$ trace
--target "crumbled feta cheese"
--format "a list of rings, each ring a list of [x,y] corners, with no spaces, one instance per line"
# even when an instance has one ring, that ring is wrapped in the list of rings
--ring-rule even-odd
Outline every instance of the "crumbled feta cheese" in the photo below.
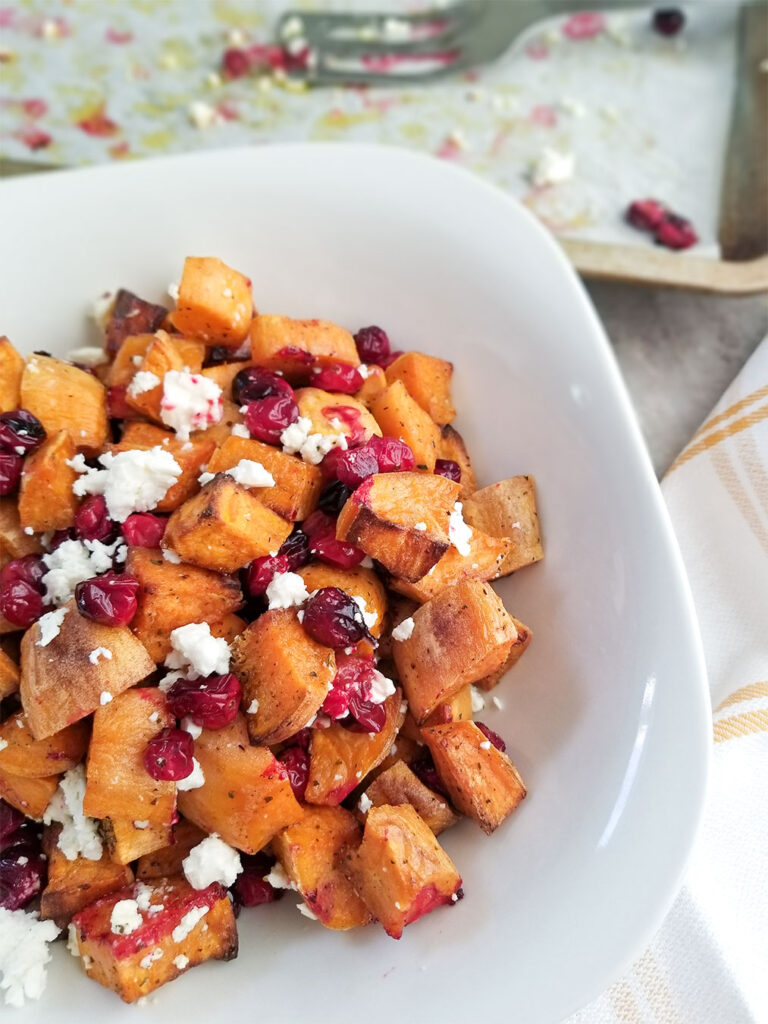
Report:
[[[230,650],[226,639],[212,636],[209,623],[191,623],[176,628],[169,633],[172,650],[165,659],[165,666],[171,669],[192,670],[195,678],[216,674],[221,675],[229,671]]]
[[[225,474],[233,478],[235,482],[246,487],[275,487],[274,477],[259,462],[248,459],[240,459],[237,465],[226,470]]]
[[[179,954],[173,959],[173,963],[175,967],[179,970],[185,970],[189,963],[189,958],[183,954]]]
[[[36,641],[36,646],[45,647],[54,639],[59,635],[61,626],[66,615],[69,610],[66,606],[42,615],[38,621],[40,632],[40,639]]]
[[[452,902],[458,902],[459,897],[457,893],[452,893],[451,898]]]
[[[68,860],[75,860],[79,855],[89,860],[99,860],[102,855],[102,844],[98,829],[99,822],[83,814],[83,802],[86,785],[85,766],[81,764],[64,773],[55,792],[43,815],[43,823],[49,825],[58,821],[62,826],[57,845]]]
[[[112,933],[120,935],[130,934],[142,926],[143,920],[136,901],[131,899],[118,900],[112,910],[110,917],[110,928]]]
[[[411,616],[405,619],[393,629],[391,635],[393,640],[400,642],[407,640],[411,637],[415,625],[414,620]]]
[[[154,373],[150,371],[139,371],[133,377],[127,389],[127,394],[133,397],[153,390],[161,385],[161,379]]]
[[[352,595],[353,601],[357,604],[361,611],[366,626],[370,631],[376,624],[379,617],[378,612],[374,610],[370,612],[367,609],[367,604],[364,598],[358,595]]]
[[[107,704],[113,700],[113,696],[110,692],[105,690],[101,692],[99,700],[101,707]]]
[[[165,546],[162,550],[164,560],[172,564],[180,564],[182,560],[181,556],[177,552]]]
[[[234,436],[244,438],[250,438],[250,433],[245,424],[239,423],[232,424],[231,435]]]
[[[207,906],[194,907],[183,916],[180,922],[172,932],[172,938],[174,942],[179,943],[185,939],[208,912],[210,908]]]
[[[370,373],[370,369],[367,364],[361,363],[356,369],[360,375],[364,380],[367,379]]]
[[[205,784],[205,777],[201,766],[197,759],[193,757],[193,769],[189,776],[176,782],[177,790],[185,792],[200,788]]]
[[[33,536],[35,531],[34,530],[31,526],[29,526],[24,528],[24,531],[25,535],[29,536]]]
[[[209,483],[215,479],[216,474],[209,472],[205,471],[198,476],[198,482],[201,487],[205,487]]]
[[[142,830],[146,829],[149,825],[149,820],[133,820],[133,826],[137,829]]]
[[[112,545],[105,545],[98,541],[66,540],[52,552],[43,555],[43,561],[48,571],[41,577],[45,588],[45,602],[61,605],[69,601],[74,595],[74,591],[77,584],[111,568],[114,554],[119,542],[115,541]]]
[[[318,433],[311,433],[312,422],[309,418],[300,416],[296,422],[290,425],[281,433],[280,440],[284,451],[289,454],[300,454],[303,460],[313,465],[319,464],[327,453],[334,448],[339,447],[346,451],[348,445],[346,435],[342,433],[333,435],[325,435]]]
[[[46,965],[52,956],[47,945],[59,936],[60,928],[52,921],[40,921],[37,913],[29,913],[21,909],[13,911],[0,907],[0,988],[3,992],[6,1005],[17,1007],[23,1006],[26,999],[39,999],[46,985]]]
[[[366,814],[370,810],[373,805],[373,803],[367,795],[364,792],[360,797],[358,804],[358,808],[362,814]]]
[[[140,880],[136,885],[135,899],[139,910],[145,912],[149,909],[152,893],[152,888]]]
[[[196,100],[189,104],[187,112],[190,121],[193,126],[199,130],[205,130],[215,125],[219,124],[222,120],[222,116],[216,109],[205,102],[200,100]]]
[[[141,354],[137,354],[131,357],[131,364],[136,367],[140,367],[143,361],[143,357]]]
[[[139,967],[145,970],[150,968],[152,964],[163,957],[163,952],[161,948],[157,947],[156,949],[146,954],[139,962]]]
[[[73,363],[78,363],[84,366],[91,367],[95,367],[109,362],[109,357],[103,348],[96,346],[85,346],[70,351],[67,356],[68,360]]]
[[[374,563],[371,557],[366,555],[363,559],[359,564],[360,568],[367,568],[369,569],[374,568]]]
[[[500,710],[504,708],[501,700],[497,696],[493,696],[491,699],[492,703],[496,709]]]
[[[187,732],[192,736],[193,740],[197,739],[202,733],[202,727],[198,725],[188,716],[185,716],[181,721],[180,725],[181,729]]]
[[[106,291],[91,303],[90,316],[96,323],[101,330],[105,332],[112,312],[114,308],[116,293],[113,291]]]
[[[8,741],[2,738],[0,738],[0,753],[8,747]]]
[[[318,920],[317,916],[309,907],[306,903],[300,903],[297,908],[300,914],[311,920]]]
[[[160,417],[163,423],[175,430],[178,439],[184,441],[188,440],[192,431],[204,429],[222,419],[223,411],[222,390],[215,381],[202,375],[185,371],[169,370],[163,377],[163,393],[160,406]]]
[[[414,524],[414,529],[421,532],[425,532],[427,529],[427,523],[421,521]]]
[[[383,703],[387,698],[397,691],[393,682],[377,670],[374,670],[371,681],[370,692],[368,699],[375,704]]]
[[[149,721],[155,723],[159,720],[159,713],[160,712],[156,711],[149,716]]]
[[[131,450],[114,453],[106,452],[97,459],[103,468],[95,469],[88,467],[81,456],[76,456],[67,463],[81,475],[73,484],[73,493],[81,497],[87,494],[100,494],[104,495],[110,517],[117,522],[123,522],[131,513],[153,510],[182,473],[182,469],[170,453],[160,445],[147,450]]]
[[[486,750],[490,750],[491,744],[489,740],[485,740],[479,744],[480,749]]]
[[[285,871],[281,863],[278,860],[273,866],[269,874],[264,876],[263,880],[276,889],[284,889],[295,890],[296,887]]]
[[[485,700],[478,688],[473,685],[470,689],[471,695],[471,708],[473,713],[483,710],[485,706]]]
[[[532,165],[529,174],[531,182],[534,187],[541,188],[561,183],[573,177],[575,165],[575,159],[573,153],[563,153],[550,147],[545,147]]]
[[[171,282],[167,288],[167,293],[174,302],[178,302],[179,294],[179,282]]]
[[[212,833],[191,849],[188,855],[182,862],[183,873],[192,887],[199,890],[205,888],[215,882],[219,882],[226,888],[230,887],[243,869],[238,851],[222,841],[216,833]]]
[[[473,535],[472,528],[465,523],[462,512],[462,502],[456,502],[449,518],[449,522],[448,531],[451,544],[458,550],[459,554],[466,557],[470,554],[470,541]]]
[[[290,572],[276,574],[267,586],[266,593],[269,609],[283,609],[302,605],[310,596],[307,590],[303,579],[299,574]]]
[[[250,703],[246,711],[249,714],[257,714],[259,707],[259,700],[255,697]]]
[[[80,953],[76,926],[70,921],[68,928],[67,948],[71,955],[75,957],[79,957]]]

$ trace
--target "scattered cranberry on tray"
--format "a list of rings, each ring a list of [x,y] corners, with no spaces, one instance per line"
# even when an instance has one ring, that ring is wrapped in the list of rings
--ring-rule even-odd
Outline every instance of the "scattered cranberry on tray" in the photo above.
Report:
[[[625,218],[630,225],[642,231],[653,233],[656,243],[675,250],[686,249],[696,244],[699,240],[694,228],[688,220],[670,210],[658,200],[657,199],[634,200],[628,207],[625,213]]]

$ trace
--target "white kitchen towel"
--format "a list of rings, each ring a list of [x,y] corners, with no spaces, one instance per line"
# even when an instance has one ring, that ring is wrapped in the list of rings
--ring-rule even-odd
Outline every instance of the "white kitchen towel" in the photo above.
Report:
[[[567,1020],[569,1024],[761,1024],[768,1021],[768,342],[766,338],[663,479],[662,488],[689,576],[704,645],[713,709],[713,764],[704,822],[681,893],[650,946],[626,974],[591,1004]]]

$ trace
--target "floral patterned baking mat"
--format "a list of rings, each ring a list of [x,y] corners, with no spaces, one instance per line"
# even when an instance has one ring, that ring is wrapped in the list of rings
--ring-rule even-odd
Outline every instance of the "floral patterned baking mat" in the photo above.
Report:
[[[377,142],[407,146],[465,165],[517,196],[559,235],[596,241],[649,246],[648,238],[625,224],[621,214],[631,199],[655,195],[694,221],[700,240],[696,254],[717,257],[717,212],[734,71],[736,5],[709,1],[685,7],[687,25],[674,39],[653,32],[650,9],[549,19],[529,29],[495,64],[428,85],[385,88],[306,89],[281,74],[257,73],[230,80],[222,73],[222,56],[229,47],[246,48],[273,42],[273,25],[289,4],[270,0],[22,0],[3,7],[0,0],[0,153],[6,158],[67,166],[146,157],[201,148],[311,139]],[[292,7],[407,11],[420,5],[352,0],[298,1]]]

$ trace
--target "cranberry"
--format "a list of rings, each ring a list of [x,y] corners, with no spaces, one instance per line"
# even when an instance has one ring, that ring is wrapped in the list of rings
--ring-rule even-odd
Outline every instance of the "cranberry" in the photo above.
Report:
[[[355,367],[349,364],[339,363],[334,363],[322,369],[312,377],[312,385],[326,391],[348,394],[355,394],[363,385],[363,377]]]
[[[21,477],[23,466],[23,457],[11,451],[5,450],[0,450],[0,496],[5,496],[14,492],[18,486]]]
[[[293,398],[293,389],[283,377],[259,367],[249,366],[239,371],[232,381],[232,393],[234,401],[239,405],[269,397],[285,395]]]
[[[656,230],[655,237],[656,243],[674,250],[686,249],[696,244],[699,239],[691,223],[685,218],[673,213],[668,213]]]
[[[287,558],[289,571],[295,572],[309,561],[309,536],[300,528],[296,527],[292,533],[281,546],[278,551],[278,556],[284,556]]]
[[[130,418],[135,416],[135,411],[126,401],[127,386],[112,386],[107,389],[107,401],[108,415],[110,419],[123,419]]]
[[[218,729],[228,724],[237,716],[242,696],[242,688],[236,676],[230,673],[214,676],[199,680],[177,679],[168,692],[168,702],[172,712],[178,718],[189,717],[196,724],[205,728]]]
[[[334,405],[321,408],[322,415],[334,426],[338,420],[350,431],[346,434],[347,448],[356,448],[366,440],[366,429],[361,420],[361,410],[352,406]]]
[[[372,640],[359,606],[352,598],[339,588],[333,587],[325,587],[320,589],[309,598],[304,611],[303,627],[307,633],[320,643],[333,648],[343,648],[357,644],[362,639]]]
[[[382,364],[383,360],[390,354],[390,344],[388,336],[384,330],[377,326],[373,325],[360,329],[354,336],[355,342],[360,359],[365,363]]]
[[[366,555],[356,546],[336,540],[336,521],[320,510],[316,510],[303,524],[303,529],[309,536],[309,552],[325,562],[343,568],[352,568],[360,563]]]
[[[298,408],[292,396],[283,394],[268,397],[247,403],[244,419],[246,426],[252,436],[266,443],[279,444],[281,435],[284,430],[298,419]]]
[[[375,452],[369,442],[361,446],[348,450],[336,448],[327,453],[321,464],[321,469],[326,477],[333,478],[354,489],[368,477],[379,471],[378,459]]]
[[[395,350],[389,354],[381,361],[380,365],[385,369],[388,367],[397,359],[403,354],[403,350]]]
[[[15,808],[0,799],[0,849],[4,849],[7,844],[6,842],[22,825],[26,820],[24,815]]]
[[[291,746],[297,746],[304,750],[308,750],[310,745],[312,733],[311,728],[305,727],[297,732],[291,739]]]
[[[137,608],[137,593],[140,585],[138,579],[128,574],[117,573],[111,570],[101,575],[77,584],[74,592],[78,609],[82,615],[100,624],[113,626],[128,625],[136,614]]]
[[[492,744],[495,747],[502,752],[506,752],[506,743],[496,732],[492,730],[483,723],[476,720],[475,725]]]
[[[349,712],[355,720],[357,730],[372,733],[380,733],[386,723],[387,713],[384,703],[374,703],[354,693],[350,696],[349,705]]]
[[[376,455],[380,473],[387,473],[413,470],[415,464],[415,457],[410,447],[404,442],[398,439],[373,435],[368,443]]]
[[[222,70],[225,76],[229,79],[234,79],[243,77],[249,73],[252,63],[250,58],[245,50],[233,47],[226,50],[223,55],[222,60]]]
[[[683,28],[685,21],[685,16],[682,10],[675,8],[662,8],[654,11],[652,19],[652,25],[655,31],[665,36],[674,36]]]
[[[324,488],[318,501],[318,508],[327,515],[335,518],[338,516],[351,493],[351,489],[340,480],[335,480]]]
[[[183,730],[172,728],[165,728],[149,741],[145,749],[143,759],[146,770],[151,777],[158,781],[177,781],[187,778],[192,772],[194,767],[193,760],[194,743],[191,734]]]
[[[48,570],[41,557],[34,554],[11,560],[0,571],[0,587],[4,587],[17,580],[23,580],[42,592],[42,578]]]
[[[639,230],[654,231],[662,222],[667,214],[667,208],[657,200],[649,198],[644,200],[637,200],[631,203],[626,210],[625,217],[628,223]]]
[[[158,548],[167,526],[167,520],[151,513],[133,513],[122,523],[122,532],[125,540],[130,546],[149,548]]]
[[[233,894],[236,902],[246,907],[252,907],[276,901],[282,897],[284,891],[271,886],[264,878],[270,871],[274,861],[262,853],[254,855],[240,854],[242,871],[238,876],[233,887]]]
[[[116,530],[115,523],[109,518],[105,498],[101,495],[94,495],[87,498],[80,506],[75,515],[74,526],[77,537],[82,540],[95,540],[106,542],[114,538]]]
[[[25,580],[15,580],[0,589],[0,613],[12,624],[24,629],[28,628],[43,614],[43,599],[38,589]]]
[[[246,574],[246,583],[248,591],[251,596],[256,597],[264,594],[275,575],[288,572],[290,568],[289,559],[285,554],[278,554],[274,556],[264,556],[254,559],[248,567]]]
[[[26,845],[12,846],[0,856],[0,906],[8,910],[17,910],[25,906],[41,891],[45,869],[45,863],[38,849]]]
[[[372,658],[354,654],[348,655],[340,651],[336,658],[337,670],[330,689],[322,706],[323,712],[333,719],[342,718],[350,712],[350,703],[353,695],[361,701],[369,696],[375,666]]]
[[[411,762],[410,767],[414,774],[419,778],[422,783],[430,789],[446,797],[448,796],[447,792],[438,773],[431,754],[428,749],[423,748],[415,759]]]
[[[309,771],[309,757],[307,751],[299,746],[292,746],[284,749],[279,755],[279,759],[285,767],[292,790],[297,800],[303,800],[307,786]]]
[[[18,409],[13,411],[0,414],[0,447],[5,448],[18,454],[25,454],[37,448],[46,439],[46,432],[40,421],[31,413],[23,409]],[[19,447],[24,452],[18,452]]]
[[[71,529],[63,529],[55,531],[48,545],[51,551],[55,550],[67,540],[76,540],[74,529],[70,528]]]
[[[436,459],[434,473],[442,476],[457,483],[461,483],[461,470],[459,464],[453,460],[443,459]]]

